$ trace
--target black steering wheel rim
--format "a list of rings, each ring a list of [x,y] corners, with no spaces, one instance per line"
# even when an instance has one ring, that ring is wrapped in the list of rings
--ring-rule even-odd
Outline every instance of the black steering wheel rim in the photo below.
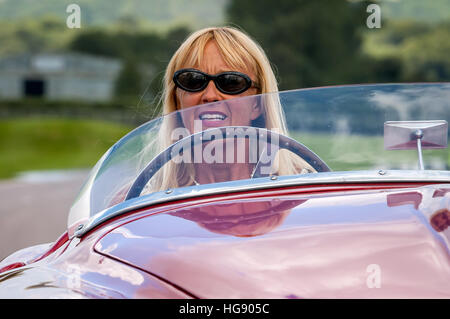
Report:
[[[263,128],[244,126],[229,126],[225,127],[220,127],[212,129],[220,132],[225,139],[228,133],[227,130],[231,129],[235,131],[250,129],[256,130],[258,138],[263,137],[267,138],[267,144],[270,144],[274,137],[279,139],[279,149],[285,149],[292,152],[304,160],[318,172],[329,172],[331,170],[324,161],[307,147],[301,143],[289,137],[273,131]],[[182,144],[181,151],[185,146],[193,148],[196,144],[205,142],[203,138],[204,134],[211,132],[211,128],[183,138],[171,145],[155,157],[140,173],[133,183],[129,190],[125,199],[126,200],[138,197],[147,183],[164,165],[174,157],[173,148]],[[244,134],[242,137],[250,137]],[[261,177],[259,174],[253,177]]]

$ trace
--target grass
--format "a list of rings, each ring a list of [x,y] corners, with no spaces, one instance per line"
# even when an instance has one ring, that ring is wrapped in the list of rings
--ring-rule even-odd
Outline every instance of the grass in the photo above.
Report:
[[[417,150],[402,150],[390,151],[384,150],[384,141],[382,136],[344,135],[316,134],[295,132],[291,133],[292,137],[299,141],[321,157],[330,167],[333,171],[348,170],[387,169],[417,169],[418,161]],[[450,155],[447,149],[438,150],[423,150],[425,169],[448,169],[450,166]]]
[[[46,118],[19,118],[19,119],[0,120],[0,178],[8,178],[13,177],[19,172],[31,170],[70,169],[91,168],[108,148],[129,131],[131,127],[114,123],[91,120],[86,120]]]
[[[110,146],[133,128],[125,125],[94,120],[82,120],[54,118],[20,118],[16,119],[0,120],[0,178],[10,178],[23,171],[36,170],[69,169],[91,168]],[[334,171],[345,170],[388,169],[417,169],[417,154],[416,150],[404,151],[384,151],[382,136],[337,135],[291,132],[292,137],[304,144],[321,157]],[[425,163],[432,169],[446,169],[445,165],[450,168],[450,158],[447,150],[424,150]]]

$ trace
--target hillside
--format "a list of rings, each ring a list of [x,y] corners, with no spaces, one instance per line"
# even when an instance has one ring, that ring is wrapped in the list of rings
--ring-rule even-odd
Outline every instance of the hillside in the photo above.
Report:
[[[223,20],[223,11],[227,0],[216,0],[212,1],[204,0],[153,0],[149,1],[133,0],[124,1],[122,0],[78,0],[75,2],[71,0],[41,0],[37,1],[21,0],[0,0],[0,21],[11,21],[51,15],[65,20],[68,15],[66,11],[67,6],[72,3],[78,4],[81,9],[82,25],[91,26],[93,25],[100,26],[114,23],[121,19],[132,17],[136,18],[151,26],[166,27],[175,24],[188,24],[196,27],[200,27],[217,23]]]
[[[382,10],[382,14],[384,14],[387,19],[404,20],[402,19],[431,23],[439,22],[445,20],[450,20],[450,0],[434,0],[430,1],[422,0],[381,0],[380,2]]]

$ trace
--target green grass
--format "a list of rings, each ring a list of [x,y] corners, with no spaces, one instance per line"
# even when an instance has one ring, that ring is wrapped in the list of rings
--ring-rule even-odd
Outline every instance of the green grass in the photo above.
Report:
[[[50,118],[21,118],[19,119],[0,120],[0,178],[10,178],[23,171],[36,170],[68,169],[91,168],[110,146],[133,128],[115,123],[92,120],[58,119]],[[318,134],[291,132],[292,137],[304,144],[321,157],[334,171],[347,170],[386,169],[415,169],[417,165],[417,152],[413,150],[409,151],[385,151],[383,147],[383,138],[379,136],[340,135]],[[432,168],[444,168],[446,163],[450,168],[450,159],[448,150],[424,150],[425,163],[434,163]]]
[[[382,136],[343,135],[317,134],[295,132],[291,132],[291,136],[309,148],[325,161],[333,171],[348,170],[389,169],[417,169],[418,157],[416,150],[402,150],[390,151],[384,150],[384,142]],[[446,169],[445,165],[450,166],[450,155],[447,149],[438,150],[423,150],[425,168],[434,169]]]
[[[91,168],[108,148],[129,131],[131,127],[114,123],[91,120],[59,119],[48,118],[22,118],[20,119],[0,120],[0,178],[10,178],[23,171],[35,170]]]

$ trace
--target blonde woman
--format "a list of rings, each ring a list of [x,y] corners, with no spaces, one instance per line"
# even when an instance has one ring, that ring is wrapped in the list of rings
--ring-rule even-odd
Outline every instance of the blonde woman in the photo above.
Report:
[[[220,109],[220,103],[213,104],[209,112],[199,114],[199,107],[192,112],[187,111],[191,107],[246,96],[278,91],[277,83],[269,61],[261,47],[247,35],[238,29],[230,27],[210,27],[195,32],[188,37],[171,58],[165,73],[162,99],[164,116],[182,110],[182,118],[174,116],[167,116],[162,125],[158,139],[160,149],[164,150],[179,139],[173,133],[175,128],[184,127],[194,134],[194,119],[202,119],[203,127],[214,126],[214,120],[220,119],[227,126],[253,126],[262,127],[287,135],[284,114],[276,94],[264,96],[264,103],[245,103],[236,108]],[[252,167],[241,165],[209,165],[186,163],[175,163],[170,161],[153,177],[143,193],[180,187],[229,180],[252,178]],[[312,167],[300,158],[289,152],[281,150],[273,166],[273,173],[279,175],[288,175],[315,171]]]

